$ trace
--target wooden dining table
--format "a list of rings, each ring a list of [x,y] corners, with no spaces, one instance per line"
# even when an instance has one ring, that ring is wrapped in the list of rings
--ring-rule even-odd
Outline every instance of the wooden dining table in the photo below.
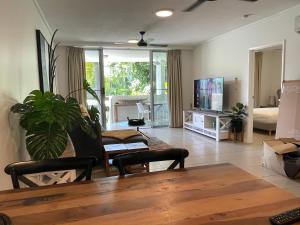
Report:
[[[217,225],[265,225],[270,224],[268,218],[272,215],[300,206],[300,199],[285,191],[230,164],[219,164],[167,171],[155,172],[146,174],[132,175],[124,178],[112,177],[104,178],[96,181],[73,184],[65,184],[48,187],[41,187],[16,191],[0,191],[0,212],[6,214],[11,218],[13,225],[54,225],[58,224],[69,225],[198,225],[202,224]]]

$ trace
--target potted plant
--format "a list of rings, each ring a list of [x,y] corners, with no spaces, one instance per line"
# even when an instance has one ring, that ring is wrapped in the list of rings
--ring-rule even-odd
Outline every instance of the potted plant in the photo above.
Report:
[[[247,108],[245,105],[239,102],[234,106],[232,107],[230,112],[231,120],[231,128],[232,132],[240,133],[243,129],[243,123],[244,119],[249,115],[246,112]]]
[[[57,32],[57,29],[52,36],[49,48],[49,73],[50,91],[48,92],[37,90],[32,91],[25,99],[22,103],[17,103],[11,107],[11,112],[20,114],[20,126],[26,130],[26,148],[33,160],[39,160],[57,158],[61,156],[66,148],[68,137],[68,133],[73,127],[78,126],[91,137],[95,139],[99,137],[101,130],[99,119],[100,114],[97,108],[92,106],[88,111],[90,116],[86,117],[81,114],[80,106],[77,100],[69,95],[66,97],[53,93],[53,83],[55,77],[56,63],[58,56],[55,56],[55,52],[59,43],[54,44],[54,38]],[[83,86],[80,90],[84,90],[88,92],[100,103],[100,101],[97,95],[85,79]]]
[[[26,148],[33,160],[38,160],[56,158],[62,155],[66,147],[68,138],[67,130],[71,127],[80,122],[82,117],[81,116],[79,104],[76,99],[70,97],[65,99],[60,95],[55,94],[51,92],[43,92],[39,90],[34,90],[28,95],[22,103],[18,103],[11,107],[11,112],[18,113],[21,115],[20,120],[20,126],[26,130]]]
[[[34,90],[28,95],[22,103],[17,103],[11,107],[11,112],[20,114],[20,126],[26,130],[26,149],[33,160],[39,160],[57,158],[62,155],[66,147],[68,139],[68,131],[76,126],[80,126],[82,130],[94,139],[98,138],[101,131],[101,126],[99,120],[99,116],[100,114],[97,108],[92,107],[88,110],[90,115],[89,119],[81,114],[80,106],[78,102],[75,98],[69,97],[64,98],[60,95],[49,92],[43,92],[39,90]],[[89,86],[88,82],[85,82],[84,89],[89,92],[95,97],[95,93]]]

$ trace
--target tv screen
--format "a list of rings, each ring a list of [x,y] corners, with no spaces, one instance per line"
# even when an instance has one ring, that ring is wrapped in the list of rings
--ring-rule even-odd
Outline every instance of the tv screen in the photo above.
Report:
[[[219,77],[217,78],[213,78],[197,80],[194,81],[194,107],[202,110],[223,111],[223,95],[224,83],[224,79],[223,77]]]

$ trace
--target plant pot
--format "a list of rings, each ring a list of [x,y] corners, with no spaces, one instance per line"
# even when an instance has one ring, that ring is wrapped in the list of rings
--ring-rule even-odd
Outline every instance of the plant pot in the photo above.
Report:
[[[243,128],[243,120],[239,119],[233,119],[231,122],[231,128],[232,132],[234,132],[238,133],[242,132]]]

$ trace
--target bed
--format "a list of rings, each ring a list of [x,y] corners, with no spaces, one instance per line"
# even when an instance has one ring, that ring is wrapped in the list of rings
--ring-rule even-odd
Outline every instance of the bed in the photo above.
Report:
[[[254,108],[253,115],[253,125],[254,129],[258,129],[268,131],[271,136],[272,132],[272,131],[276,131],[277,122],[278,116],[278,107],[274,107],[270,108]]]

